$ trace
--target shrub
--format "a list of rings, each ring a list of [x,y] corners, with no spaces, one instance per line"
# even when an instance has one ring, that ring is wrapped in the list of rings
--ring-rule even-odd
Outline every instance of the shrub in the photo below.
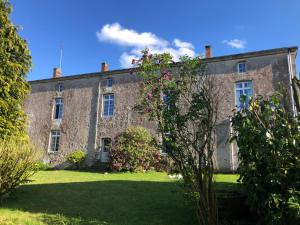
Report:
[[[110,154],[111,162],[110,160],[112,170],[117,171],[129,171],[133,172],[136,171],[149,170],[156,167],[158,162],[161,160],[161,155],[158,149],[155,141],[150,132],[146,129],[142,127],[128,127],[124,132],[117,136],[115,144],[111,148]]]
[[[300,163],[300,140],[299,123],[300,115],[294,117],[290,111],[282,106],[283,99],[281,99],[281,95],[277,94],[266,100],[260,97],[250,102],[250,107],[235,112],[232,122],[235,133],[234,140],[236,140],[239,148],[239,153],[240,164],[238,170],[240,174],[240,181],[244,184],[247,191],[248,200],[252,207],[260,217],[263,224],[285,225],[290,224],[300,224]]]
[[[36,170],[36,162],[39,157],[39,153],[37,149],[33,145],[29,143],[25,140],[19,140],[11,138],[4,140],[0,140],[0,200],[7,196],[17,187],[21,184],[29,181],[28,178],[33,175]]]
[[[86,152],[82,150],[77,150],[75,151],[74,151],[67,156],[67,161],[71,163],[73,167],[74,166],[78,169],[83,166],[83,163],[86,158]]]
[[[53,168],[49,163],[44,163],[43,161],[39,161],[35,163],[35,170],[40,171],[49,170]]]

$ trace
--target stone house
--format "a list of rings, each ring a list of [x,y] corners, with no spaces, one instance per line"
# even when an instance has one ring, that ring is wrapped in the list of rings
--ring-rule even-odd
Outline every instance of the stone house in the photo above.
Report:
[[[60,69],[54,68],[53,77],[48,79],[30,81],[31,92],[25,104],[25,110],[28,116],[28,132],[32,142],[44,151],[43,160],[58,166],[63,166],[67,155],[74,150],[81,149],[87,151],[87,164],[90,166],[98,162],[108,162],[109,156],[107,146],[119,133],[129,126],[143,126],[155,133],[155,124],[139,114],[132,109],[138,96],[141,79],[138,75],[130,73],[131,69],[126,69],[109,71],[107,63],[102,63],[101,72],[68,76],[61,76]],[[216,166],[219,171],[228,172],[236,170],[237,166],[237,145],[228,142],[230,131],[230,123],[229,118],[234,108],[240,104],[239,97],[242,93],[251,96],[261,95],[266,96],[271,95],[281,82],[289,91],[292,109],[296,111],[292,85],[292,81],[296,76],[296,70],[295,61],[297,53],[297,47],[280,48],[239,54],[212,57],[211,46],[206,46],[206,56],[204,60],[207,64],[207,73],[215,77],[223,95],[219,105],[219,117],[217,129],[217,139]]]

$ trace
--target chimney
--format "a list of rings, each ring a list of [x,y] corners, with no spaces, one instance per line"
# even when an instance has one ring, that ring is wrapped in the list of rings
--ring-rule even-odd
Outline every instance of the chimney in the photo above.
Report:
[[[101,72],[105,72],[109,70],[109,66],[106,62],[102,62],[101,65]]]
[[[211,58],[212,56],[212,52],[211,45],[206,45],[205,48],[205,58]]]
[[[53,78],[57,78],[61,77],[62,73],[60,68],[54,68],[53,71]]]

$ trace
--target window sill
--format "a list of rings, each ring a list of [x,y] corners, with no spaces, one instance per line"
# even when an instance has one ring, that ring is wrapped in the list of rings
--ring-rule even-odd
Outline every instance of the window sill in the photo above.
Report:
[[[48,151],[48,154],[59,154],[59,151]]]

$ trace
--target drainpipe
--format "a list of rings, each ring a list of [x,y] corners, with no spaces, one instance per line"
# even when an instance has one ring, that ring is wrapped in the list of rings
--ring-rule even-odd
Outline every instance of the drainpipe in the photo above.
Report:
[[[96,122],[95,130],[94,145],[94,150],[98,150],[96,149],[97,147],[97,142],[98,126],[99,111],[100,105],[99,107],[100,94],[100,90],[101,86],[100,77],[99,80],[97,93],[97,97],[96,110],[96,120],[95,124]]]
[[[291,100],[293,116],[295,117],[297,112],[296,112],[294,96],[292,84],[293,72],[292,64],[291,53],[290,49],[288,49],[288,53],[287,57],[288,63],[289,79],[289,83],[291,96]]]

